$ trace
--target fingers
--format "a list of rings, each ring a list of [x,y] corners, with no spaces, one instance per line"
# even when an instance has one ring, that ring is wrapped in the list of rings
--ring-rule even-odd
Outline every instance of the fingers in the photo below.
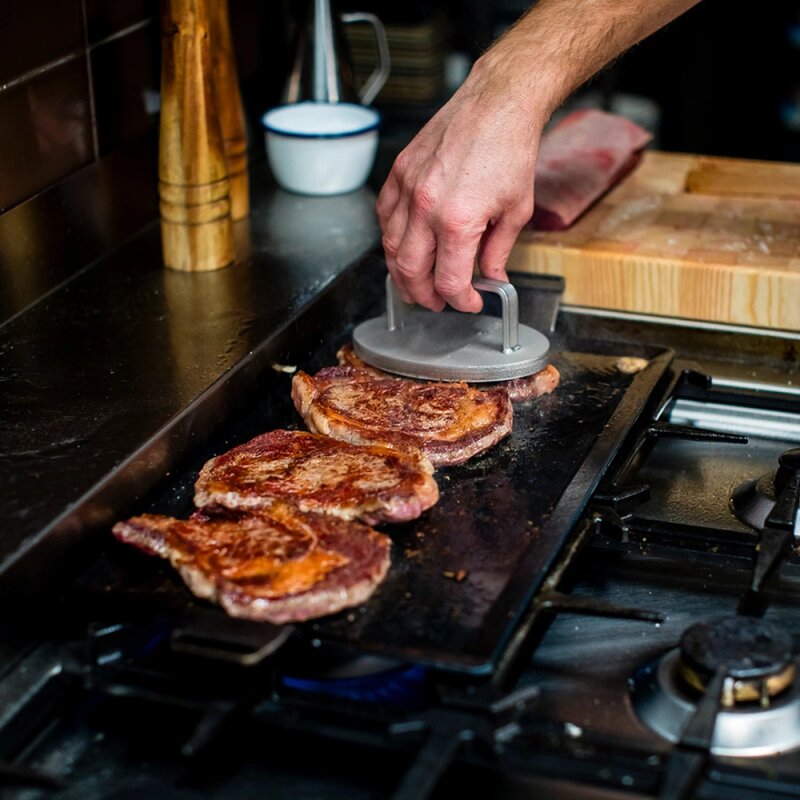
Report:
[[[481,297],[471,286],[476,256],[482,275],[506,281],[505,265],[520,229],[532,212],[516,191],[499,203],[495,193],[472,189],[467,193],[459,184],[462,175],[447,175],[440,160],[426,164],[422,172],[413,152],[405,151],[398,157],[378,199],[377,208],[383,234],[382,240],[388,269],[402,299],[438,311],[447,303],[459,311],[479,312],[483,305]]]
[[[407,226],[401,243],[390,270],[396,283],[400,282],[413,301],[434,311],[441,311],[445,305],[445,301],[436,290],[434,279],[437,251],[437,243],[436,236],[422,216],[417,213]]]
[[[379,200],[378,211],[383,232],[382,242],[388,269],[393,279],[400,297],[406,302],[415,302],[397,266],[397,256],[405,235],[408,214],[406,204],[401,201],[399,191],[393,206],[388,210],[389,204],[388,200],[382,205],[384,194],[382,190]]]
[[[478,258],[478,263],[481,274],[485,277],[504,281],[508,281],[506,266],[511,251],[524,224],[519,222],[520,216],[507,215],[503,217],[495,224],[488,227],[483,237]]]
[[[394,171],[392,171],[385,182],[379,194],[376,204],[376,209],[382,229],[385,230],[386,224],[390,218],[400,198],[401,190],[400,184],[395,175]]]
[[[435,292],[433,276],[436,252],[436,237],[428,224],[427,206],[424,201],[417,202],[413,199],[417,193],[409,191],[407,197],[404,193],[402,177],[397,177],[396,173],[400,173],[402,158],[398,160],[378,199],[377,209],[383,231],[383,243],[388,269],[402,299],[407,302],[415,302],[436,311],[442,310],[446,302]]]
[[[408,204],[401,195],[384,224],[383,244],[388,268],[403,301],[416,303],[435,311],[441,311],[447,303],[457,310],[475,312],[480,311],[483,305],[481,297],[471,286],[475,260],[481,240],[482,229],[468,228],[454,222],[439,223],[440,231],[434,230],[429,214],[417,204],[410,212]]]
[[[481,235],[480,231],[469,232],[453,229],[450,233],[440,234],[437,244],[434,284],[437,294],[455,309],[467,312],[479,312],[483,306],[482,298],[472,286],[473,269]]]

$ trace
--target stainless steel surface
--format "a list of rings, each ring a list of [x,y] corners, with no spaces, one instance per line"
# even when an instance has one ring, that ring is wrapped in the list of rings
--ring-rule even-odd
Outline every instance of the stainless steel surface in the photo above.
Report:
[[[565,286],[565,279],[561,276],[513,271],[508,271],[509,279],[512,285],[517,289],[519,300],[519,318],[521,322],[546,334],[554,333],[557,318]]]
[[[797,413],[768,409],[756,409],[749,407],[724,406],[712,403],[704,403],[692,400],[680,399],[674,403],[669,414],[670,421],[674,423],[775,440],[786,440],[790,442],[800,442],[800,409]]]
[[[570,304],[566,304],[562,307],[571,314],[632,323],[646,323],[647,325],[668,326],[715,332],[743,334],[747,336],[764,336],[789,340],[800,340],[800,333],[770,328],[765,328],[678,318],[660,315],[654,315],[631,312],[592,308]]]
[[[508,380],[532,374],[547,366],[550,346],[547,337],[527,326],[519,324],[517,292],[510,283],[483,279],[474,280],[475,289],[497,293],[502,305],[502,318],[448,311],[437,313],[404,304],[396,293],[391,278],[386,276],[387,314],[361,323],[353,332],[353,343],[356,354],[369,364],[393,373],[415,378],[449,381],[489,382]]]

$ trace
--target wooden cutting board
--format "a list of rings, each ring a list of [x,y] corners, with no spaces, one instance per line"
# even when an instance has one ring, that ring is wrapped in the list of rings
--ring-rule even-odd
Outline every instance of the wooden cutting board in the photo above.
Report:
[[[560,232],[522,232],[509,259],[508,269],[562,275],[567,280],[564,302],[577,305],[794,330],[800,330],[800,165],[707,157],[648,151],[639,166],[569,230]]]

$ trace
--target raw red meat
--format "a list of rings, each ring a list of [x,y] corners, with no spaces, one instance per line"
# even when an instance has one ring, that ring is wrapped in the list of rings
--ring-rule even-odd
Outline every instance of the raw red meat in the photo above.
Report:
[[[544,135],[539,151],[534,188],[535,209],[531,224],[534,228],[544,230],[561,230],[567,228],[638,163],[643,149],[652,138],[651,134],[626,118],[598,110],[581,110],[569,114]]]

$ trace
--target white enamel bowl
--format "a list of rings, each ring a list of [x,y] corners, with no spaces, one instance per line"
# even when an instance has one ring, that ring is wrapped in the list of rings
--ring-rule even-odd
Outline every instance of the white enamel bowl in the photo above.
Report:
[[[373,165],[377,149],[380,114],[372,108],[346,103],[305,102],[277,107],[265,113],[261,120],[265,131],[268,160],[277,183],[288,191],[309,195],[335,195],[354,191],[364,184]]]

